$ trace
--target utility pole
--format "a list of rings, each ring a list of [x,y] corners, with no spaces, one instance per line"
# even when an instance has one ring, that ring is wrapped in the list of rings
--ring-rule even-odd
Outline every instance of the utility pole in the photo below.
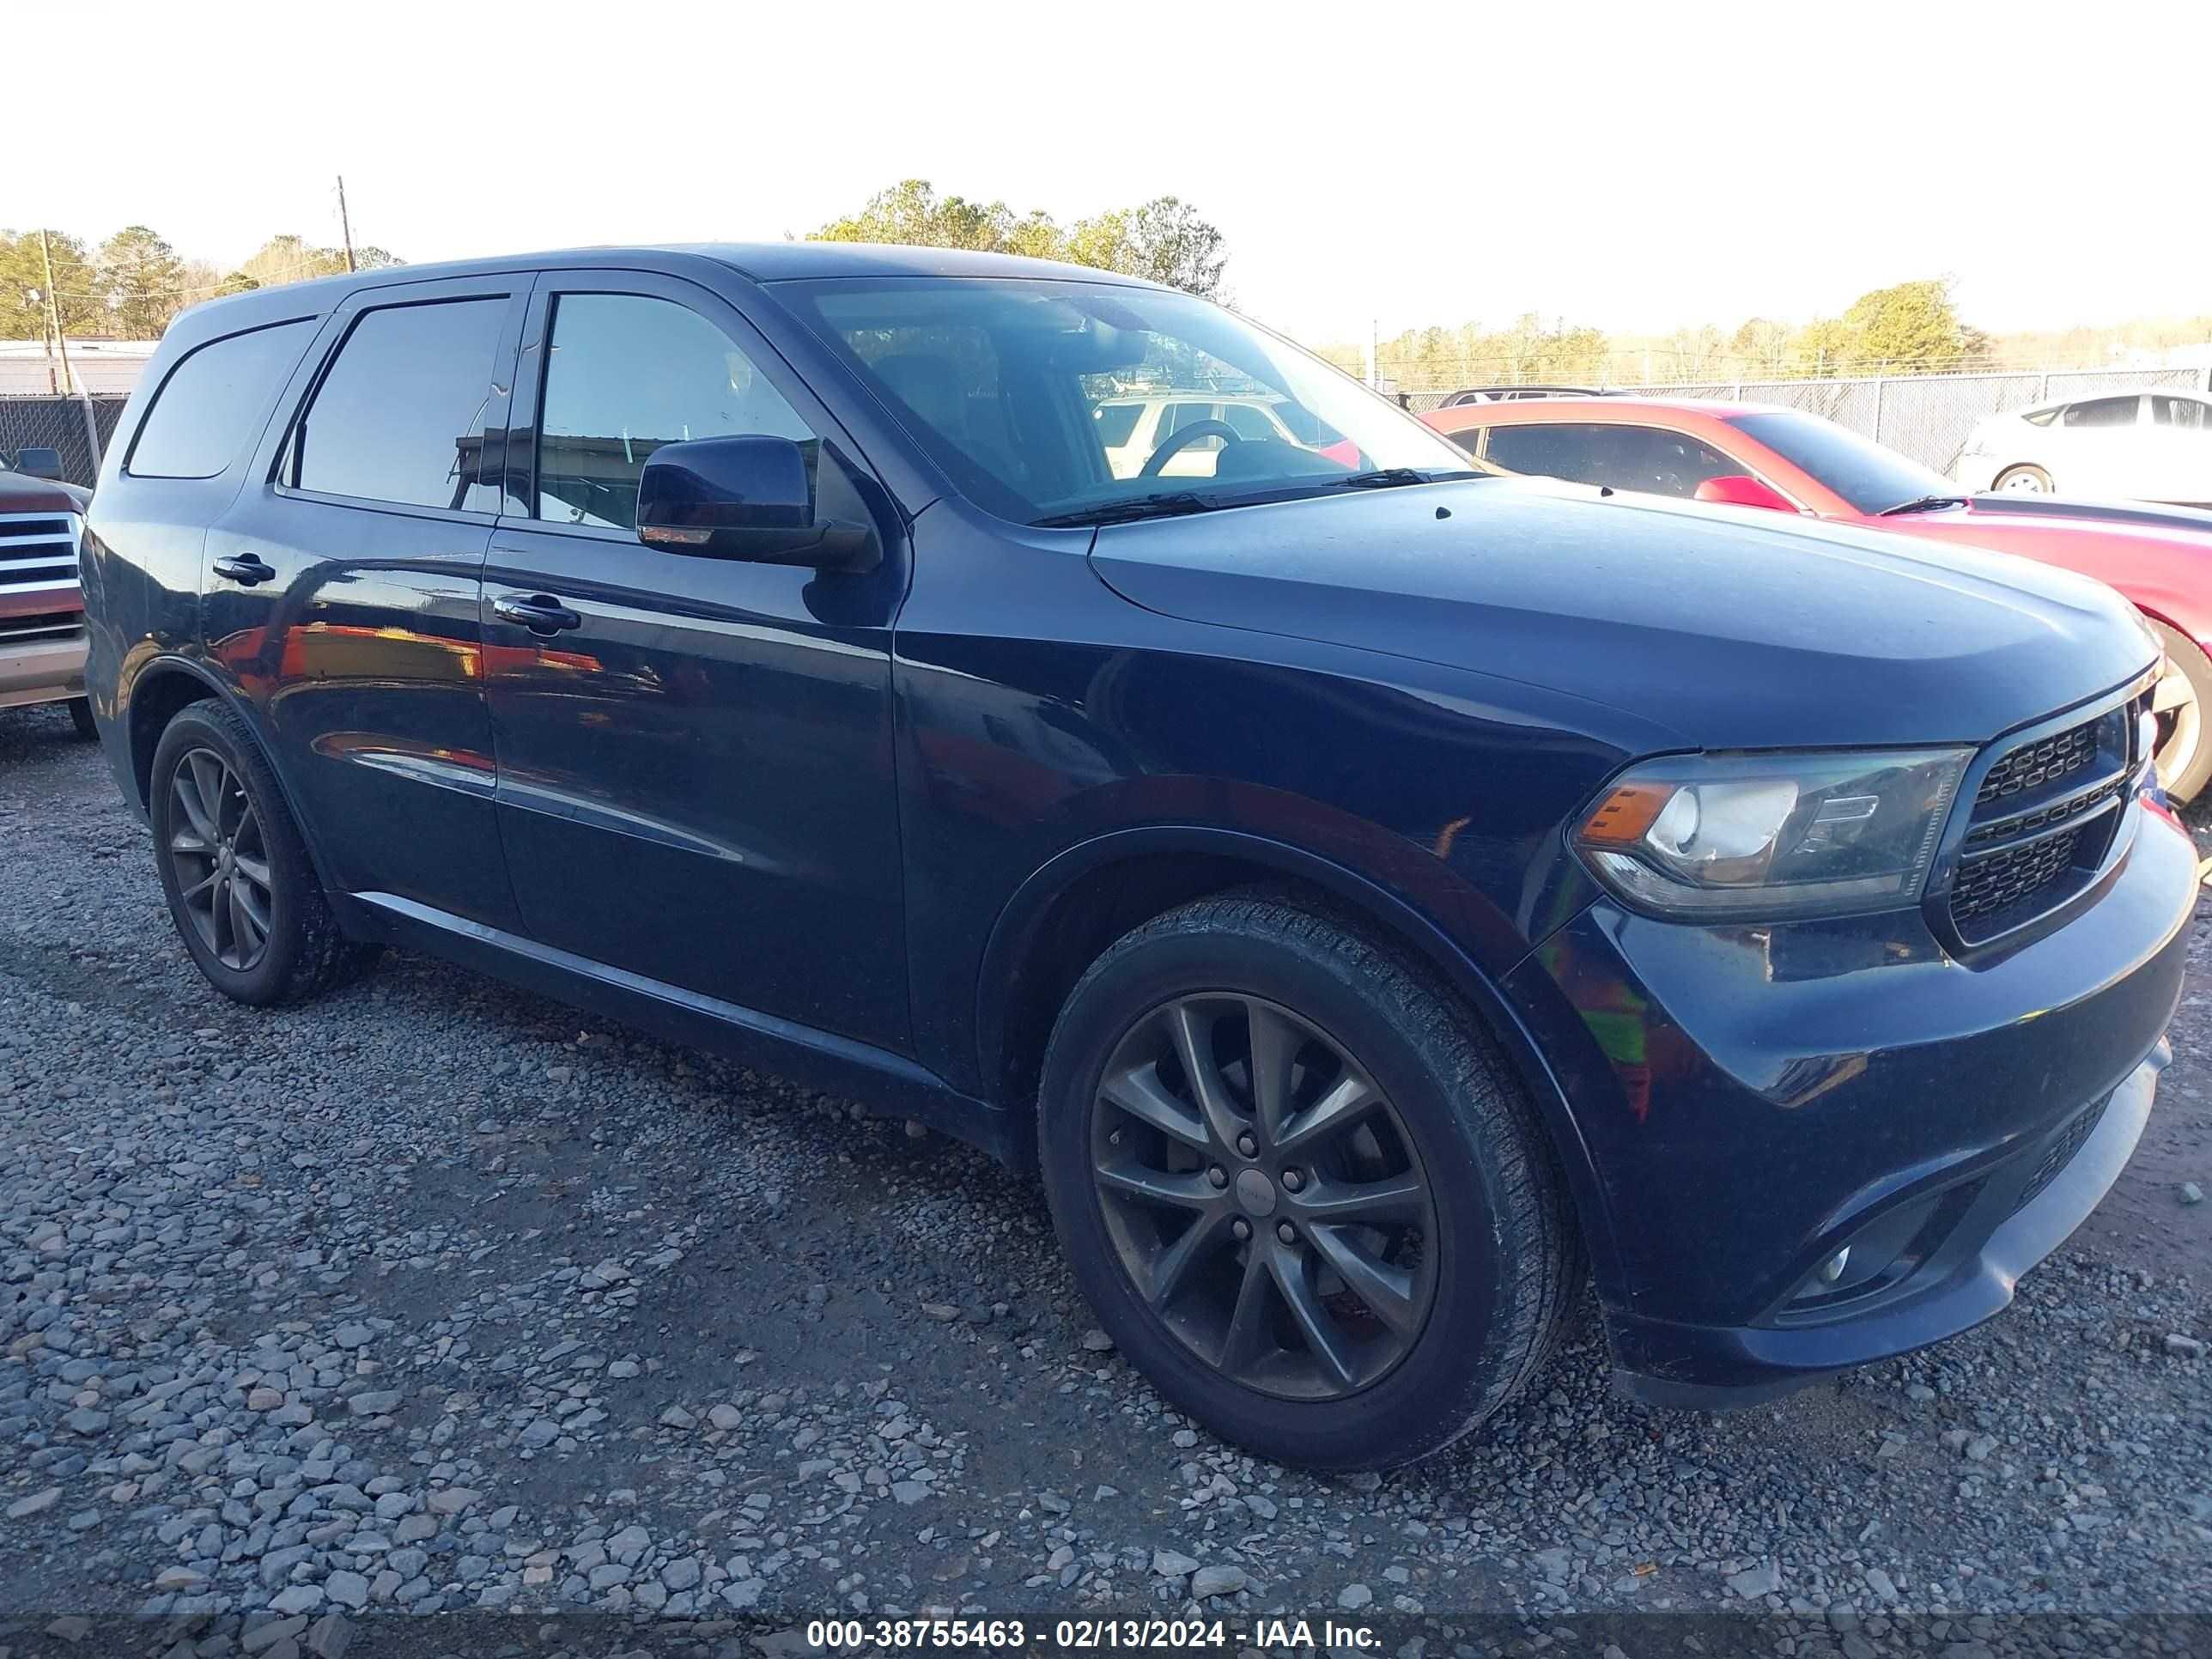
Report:
[[[1377,359],[1378,342],[1378,320],[1371,317],[1366,356],[1366,384],[1371,390],[1378,386]]]
[[[52,262],[48,232],[42,227],[40,234],[46,282],[48,318],[59,352],[64,392],[76,392],[69,362],[55,290],[55,281]]]
[[[356,270],[355,253],[350,234],[349,222],[342,174],[337,176],[337,187],[347,270],[349,274]]]

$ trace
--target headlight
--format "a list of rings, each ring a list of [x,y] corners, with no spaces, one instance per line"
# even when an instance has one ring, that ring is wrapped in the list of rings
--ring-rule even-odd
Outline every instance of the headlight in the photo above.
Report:
[[[1573,838],[1598,879],[1638,909],[1693,920],[1778,919],[1879,910],[1917,900],[1971,750],[1934,749],[1890,752],[1712,755],[1665,757],[1636,766],[1619,777],[1579,823]]]

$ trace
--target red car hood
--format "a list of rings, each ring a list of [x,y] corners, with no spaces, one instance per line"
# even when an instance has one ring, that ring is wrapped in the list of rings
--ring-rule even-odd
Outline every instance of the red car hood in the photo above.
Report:
[[[2087,503],[2037,503],[2016,511],[1982,496],[1962,507],[1862,520],[1868,527],[2013,554],[2097,578],[2115,588],[2142,609],[2212,649],[2212,514]]]
[[[0,514],[82,512],[82,503],[58,483],[0,470]]]

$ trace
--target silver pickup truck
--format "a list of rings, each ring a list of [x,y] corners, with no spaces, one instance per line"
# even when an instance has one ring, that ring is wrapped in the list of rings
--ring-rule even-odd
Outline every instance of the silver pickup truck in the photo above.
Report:
[[[78,571],[79,548],[89,492],[60,480],[60,456],[52,449],[26,448],[12,455],[0,451],[0,708],[66,701],[79,736],[90,740],[97,735],[84,688],[86,641]]]

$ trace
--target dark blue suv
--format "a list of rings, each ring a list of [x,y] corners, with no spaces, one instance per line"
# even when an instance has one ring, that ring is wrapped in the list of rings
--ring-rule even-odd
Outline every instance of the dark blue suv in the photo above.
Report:
[[[92,699],[118,783],[149,817],[160,875],[185,948],[219,990],[263,1005],[328,990],[386,943],[426,949],[933,1125],[1041,1172],[1067,1254],[1107,1332],[1176,1405],[1270,1457],[1341,1469],[1416,1457],[1478,1423],[1531,1376],[1593,1273],[1619,1371],[1648,1400],[1719,1404],[1926,1343],[1990,1316],[2112,1184],[2149,1111],[2197,889],[2192,850],[2151,782],[2145,732],[2156,644],[2110,591],[2047,568],[1737,512],[1495,478],[1378,398],[1242,318],[1175,291],[1066,267],[923,251],[807,245],[595,251],[378,272],[216,301],[173,326],[113,442],[83,542]]]

